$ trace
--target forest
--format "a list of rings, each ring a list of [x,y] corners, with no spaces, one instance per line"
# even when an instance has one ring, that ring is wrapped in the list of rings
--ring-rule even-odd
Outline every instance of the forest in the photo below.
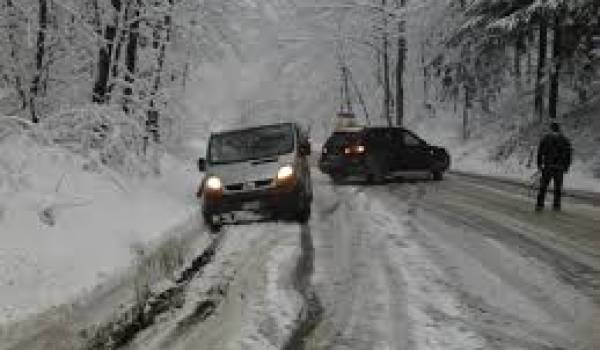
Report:
[[[422,125],[430,116],[456,116],[460,121],[462,140],[466,140],[489,121],[502,119],[526,134],[542,121],[573,115],[573,119],[598,105],[600,52],[599,2],[592,0],[470,0],[424,1],[391,0],[280,1],[196,0],[4,0],[0,5],[0,47],[0,114],[14,118],[3,126],[26,123],[44,131],[45,138],[94,155],[101,162],[125,163],[130,154],[144,154],[148,144],[164,144],[180,138],[190,123],[207,130],[216,118],[226,124],[234,120],[286,114],[310,127],[330,129],[336,109],[351,109],[365,123],[396,125]],[[208,64],[221,70],[256,70],[260,76],[219,84],[249,87],[229,92],[236,115],[216,116],[196,115],[199,107],[189,103],[191,89],[206,90],[206,85],[198,87]],[[122,155],[113,154],[116,148],[128,148]],[[230,106],[216,106],[210,110],[226,110]],[[315,136],[322,140],[326,131]]]

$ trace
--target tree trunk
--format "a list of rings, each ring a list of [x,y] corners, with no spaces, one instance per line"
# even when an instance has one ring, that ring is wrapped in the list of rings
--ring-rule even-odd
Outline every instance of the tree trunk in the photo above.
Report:
[[[456,116],[458,109],[458,103],[460,91],[458,86],[454,86],[452,90],[453,106],[453,111]]]
[[[423,41],[421,47],[421,61],[423,72],[423,107],[425,107],[429,105],[428,98],[429,86],[428,82],[429,78],[428,68],[425,61],[425,41]]]
[[[392,126],[391,113],[390,114],[391,96],[390,84],[389,63],[389,52],[388,48],[389,44],[388,39],[387,25],[388,21],[386,9],[386,0],[382,0],[383,29],[383,53],[384,95],[384,100],[383,113],[386,120],[388,124],[388,126]]]
[[[396,68],[396,122],[397,126],[403,126],[404,122],[404,78],[403,80],[405,65],[406,49],[405,28],[405,24],[403,20],[399,24],[397,61]],[[404,7],[406,0],[400,0],[400,7]]]
[[[561,67],[561,42],[562,38],[561,17],[560,12],[556,12],[554,20],[554,28],[553,51],[553,64],[550,81],[549,108],[549,117],[554,121],[557,117],[557,110],[559,86],[559,79]]]
[[[547,45],[547,23],[544,16],[540,16],[539,30],[538,59],[535,93],[535,113],[541,123],[543,119],[544,109],[544,95],[545,85],[544,81],[545,77]]]
[[[529,89],[531,86],[533,73],[532,62],[532,52],[531,47],[534,47],[535,39],[534,33],[533,30],[528,30],[527,39],[527,45],[525,49],[527,53],[527,63],[526,78],[527,88]]]
[[[376,55],[377,62],[376,63],[376,77],[378,86],[384,85],[383,84],[382,63],[382,56],[383,56],[379,50]]]
[[[7,6],[9,18],[8,20],[9,24],[8,31],[8,38],[10,45],[10,56],[12,61],[15,89],[21,101],[20,110],[26,110],[28,105],[27,100],[26,93],[23,87],[23,83],[20,74],[16,68],[18,66],[17,61],[18,61],[17,52],[17,42],[15,36],[17,29],[17,24],[15,16],[15,8],[12,0],[7,0]]]
[[[403,126],[404,122],[404,92],[403,79],[405,64],[405,39],[402,35],[398,40],[398,47],[396,71],[396,122],[397,126]]]
[[[39,118],[37,108],[37,99],[42,88],[41,79],[44,67],[44,60],[46,48],[46,35],[48,20],[48,7],[47,0],[39,0],[39,8],[38,25],[39,25],[37,38],[36,69],[30,90],[30,107],[31,119],[33,123],[39,123]]]
[[[137,55],[139,36],[139,27],[140,23],[138,18],[139,16],[139,2],[135,3],[129,3],[126,16],[128,22],[130,22],[129,29],[128,28],[129,34],[126,50],[125,65],[126,70],[125,79],[128,85],[124,90],[124,103],[123,107],[126,112],[131,112],[131,106],[133,91],[133,86],[135,79],[137,60]]]
[[[464,97],[463,118],[463,138],[464,140],[468,140],[470,136],[469,129],[469,111],[471,103],[470,100],[470,88],[469,88],[467,83],[465,83],[464,88]]]
[[[154,79],[154,83],[153,90],[150,102],[150,108],[148,112],[146,124],[147,130],[152,136],[155,142],[160,142],[160,131],[159,127],[160,115],[158,105],[158,95],[162,82],[162,78],[166,57],[166,48],[171,39],[171,21],[172,23],[171,12],[174,0],[168,0],[170,6],[168,11],[164,18],[163,26],[157,26],[154,30],[154,36],[153,47],[160,50],[159,51]],[[165,35],[164,39],[162,37],[161,28]]]
[[[114,18],[115,24],[106,24],[104,35],[104,42],[99,51],[98,56],[98,63],[96,79],[93,91],[93,102],[102,104],[108,102],[108,83],[111,71],[113,52],[115,42],[118,21]],[[117,13],[120,13],[121,9],[121,0],[111,0],[111,4]],[[98,18],[100,18],[97,3],[95,3]]]
[[[520,95],[522,90],[522,77],[521,64],[522,44],[523,37],[519,34],[519,36],[515,42],[514,51],[514,55],[513,60],[514,58],[513,66],[514,64],[514,70],[515,88],[517,95]]]

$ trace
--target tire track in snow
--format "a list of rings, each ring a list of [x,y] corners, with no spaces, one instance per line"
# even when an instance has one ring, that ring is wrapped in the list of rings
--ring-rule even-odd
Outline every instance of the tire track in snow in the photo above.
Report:
[[[447,317],[462,317],[461,300],[453,291],[448,289],[445,271],[432,260],[426,250],[414,236],[410,223],[415,214],[415,206],[426,191],[425,184],[407,185],[408,192],[400,198],[389,201],[390,193],[394,185],[369,189],[368,193],[372,206],[372,210],[384,224],[375,233],[384,237],[387,244],[385,248],[388,279],[401,292],[394,300],[405,308],[404,312],[398,312],[394,316],[395,321],[404,323],[404,327],[397,327],[396,332],[404,331],[404,338],[395,340],[398,344],[393,344],[408,349],[479,349],[488,348],[484,339],[471,327],[467,327],[448,321]]]
[[[565,285],[574,287],[593,299],[597,291],[588,267],[584,268],[577,260],[543,239],[546,235],[540,233],[541,228],[521,222],[516,224],[517,218],[492,210],[500,199],[495,191],[487,193],[494,198],[488,200],[484,193],[458,193],[456,187],[464,189],[463,183],[455,185],[452,180],[451,188],[437,187],[438,193],[429,192],[426,196],[413,202],[415,216],[411,221],[411,226],[415,231],[413,238],[426,249],[439,266],[443,266],[448,277],[447,289],[454,291],[461,301],[465,315],[461,317],[449,317],[430,311],[435,317],[473,329],[485,338],[492,349],[520,348],[525,349],[588,349],[586,342],[594,340],[592,325],[586,325],[584,319],[592,314],[594,308],[587,299]],[[386,201],[397,204],[415,189],[408,186],[396,186]],[[525,308],[512,305],[508,300],[526,302]],[[540,315],[540,319],[534,318],[526,309]],[[479,202],[473,204],[471,196],[480,198]],[[518,208],[523,203],[513,203]],[[508,205],[515,199],[509,198]],[[448,190],[454,196],[448,197]]]
[[[213,261],[202,270],[202,274],[192,280],[186,292],[186,300],[182,308],[164,316],[157,325],[141,333],[129,349],[195,349],[200,343],[205,350],[279,349],[287,340],[295,325],[302,303],[301,297],[295,290],[292,279],[300,252],[299,242],[300,227],[294,224],[262,223],[228,226],[218,254]],[[211,295],[217,297],[217,302],[215,312],[199,322],[195,322],[198,307]],[[210,294],[216,288],[223,291],[222,295]]]
[[[306,340],[321,321],[324,310],[320,300],[311,283],[311,280],[314,273],[314,261],[315,251],[310,228],[307,223],[301,226],[301,235],[300,239],[301,247],[301,253],[296,267],[294,283],[295,287],[302,296],[304,300],[304,306],[301,311],[297,328],[294,330],[286,344],[283,346],[282,350],[299,350],[304,349]]]
[[[410,321],[407,316],[405,285],[403,276],[392,262],[388,250],[390,242],[387,232],[389,221],[387,217],[379,215],[378,209],[372,207],[373,200],[368,196],[369,188],[343,184],[324,188],[318,192],[318,203],[324,208],[320,212],[317,238],[317,266],[316,285],[323,299],[326,314],[306,345],[306,349],[357,349],[390,350],[411,349],[413,345],[410,336]]]
[[[127,345],[141,332],[155,324],[158,316],[174,308],[178,308],[183,304],[187,287],[194,277],[201,272],[202,268],[212,261],[219,247],[223,234],[215,237],[207,248],[186,267],[175,281],[174,285],[156,292],[150,291],[141,303],[139,302],[121,312],[117,318],[93,330],[93,335],[87,342],[84,348],[90,350],[101,349],[118,349]],[[215,309],[217,303],[213,300],[206,300],[206,302],[199,304],[195,314],[197,322],[208,317]]]
[[[496,206],[500,198],[494,198],[487,201],[483,194],[460,194],[451,189],[456,199],[452,201],[436,202],[434,198],[427,199],[420,204],[424,208],[449,221],[457,223],[462,226],[474,228],[484,235],[512,247],[524,256],[532,256],[551,267],[559,278],[567,284],[572,285],[600,305],[600,258],[597,254],[590,254],[585,243],[578,239],[568,236],[581,230],[586,231],[593,223],[585,221],[584,216],[578,220],[579,227],[574,222],[569,226],[563,226],[565,221],[574,221],[567,213],[561,213],[560,220],[556,218],[548,218],[551,222],[543,222],[539,226],[537,221],[542,219],[537,215],[530,214],[517,217],[510,212],[498,211],[487,207],[482,203],[487,202]],[[535,222],[526,222],[527,217]],[[501,204],[505,207],[511,205],[505,203]],[[553,228],[548,227],[553,223]]]

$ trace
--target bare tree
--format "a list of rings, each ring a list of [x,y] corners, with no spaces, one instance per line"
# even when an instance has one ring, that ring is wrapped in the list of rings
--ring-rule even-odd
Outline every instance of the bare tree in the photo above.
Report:
[[[18,44],[16,37],[18,29],[18,25],[17,12],[13,2],[13,0],[6,0],[8,28],[8,37],[11,62],[14,87],[20,100],[20,110],[26,110],[28,106],[27,96],[23,85],[23,81],[19,67],[20,63],[19,58],[17,54]]]
[[[549,118],[555,120],[557,117],[557,110],[559,86],[559,81],[562,59],[562,10],[558,9],[554,15],[554,25],[553,30],[554,34],[553,41],[553,65],[550,78],[549,107]]]
[[[539,18],[538,30],[539,34],[538,45],[538,50],[537,71],[535,93],[535,104],[534,102],[535,112],[539,121],[543,120],[544,112],[544,101],[545,82],[544,84],[547,55],[547,21],[543,13]]]
[[[39,122],[39,117],[37,114],[37,99],[42,89],[42,84],[41,80],[44,72],[44,64],[46,52],[46,34],[48,23],[48,0],[39,0],[38,28],[36,49],[35,70],[33,81],[32,80],[30,91],[30,104],[29,102],[32,123],[36,123]]]

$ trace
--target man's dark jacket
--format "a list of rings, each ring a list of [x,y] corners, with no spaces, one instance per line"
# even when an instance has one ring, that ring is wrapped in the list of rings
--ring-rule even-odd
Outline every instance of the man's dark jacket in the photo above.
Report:
[[[560,133],[554,132],[546,135],[541,140],[538,150],[537,160],[538,168],[544,171],[553,171],[567,172],[571,166],[572,150],[570,141],[563,135]]]

